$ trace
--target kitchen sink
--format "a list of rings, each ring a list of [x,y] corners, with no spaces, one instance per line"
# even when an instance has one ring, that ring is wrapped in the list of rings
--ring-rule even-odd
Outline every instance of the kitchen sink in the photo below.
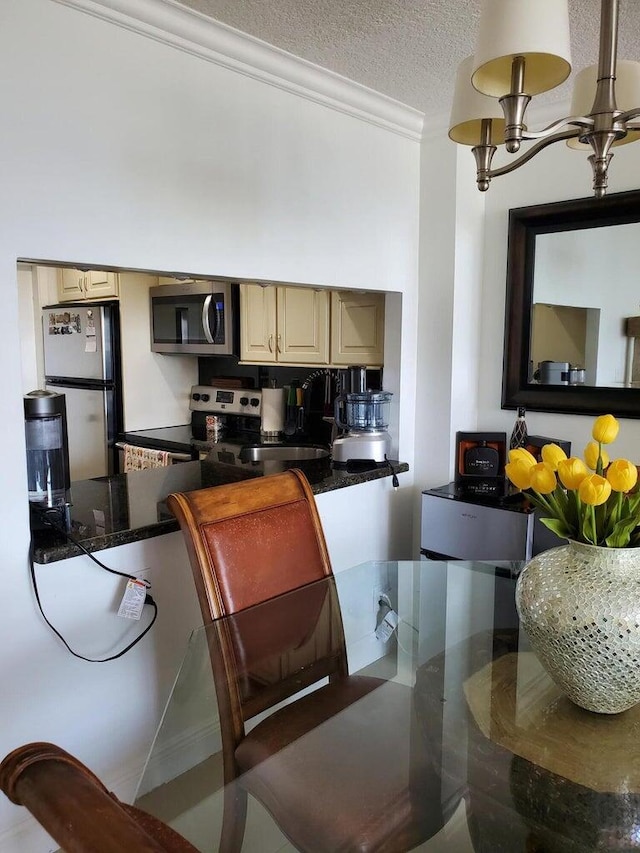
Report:
[[[242,462],[277,461],[290,461],[319,460],[329,457],[329,450],[321,446],[298,445],[258,445],[242,447],[239,455]]]

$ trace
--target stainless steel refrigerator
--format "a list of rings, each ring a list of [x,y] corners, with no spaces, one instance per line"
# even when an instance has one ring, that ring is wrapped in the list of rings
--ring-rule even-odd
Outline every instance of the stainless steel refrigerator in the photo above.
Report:
[[[99,302],[70,302],[42,307],[42,319],[45,383],[47,389],[65,394],[71,481],[100,477],[117,471],[116,439],[123,426],[122,404],[119,305],[117,301]]]

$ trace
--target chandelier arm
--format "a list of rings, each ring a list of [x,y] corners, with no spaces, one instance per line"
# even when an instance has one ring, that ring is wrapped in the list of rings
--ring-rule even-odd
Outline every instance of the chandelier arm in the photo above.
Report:
[[[555,122],[539,131],[534,131],[524,130],[521,137],[526,140],[543,139],[558,131],[563,127],[567,125],[571,125],[581,130],[593,128],[594,124],[594,119],[590,116],[578,116],[574,117],[566,117]],[[640,114],[640,109],[637,113]]]
[[[627,125],[627,129],[636,129],[626,124],[631,120],[640,117],[640,107],[636,107],[620,114],[616,117],[616,122],[623,122]]]
[[[504,166],[489,170],[488,175],[490,179],[510,173],[533,158],[535,155],[548,146],[558,141],[566,140],[577,137],[581,134],[580,129],[576,128],[570,130],[562,131],[554,135],[541,140],[532,146],[523,154],[515,160]]]

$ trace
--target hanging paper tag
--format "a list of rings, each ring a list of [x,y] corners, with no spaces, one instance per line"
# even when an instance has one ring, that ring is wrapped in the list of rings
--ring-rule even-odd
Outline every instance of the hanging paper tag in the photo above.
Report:
[[[118,612],[119,617],[138,620],[141,616],[145,601],[147,589],[146,585],[141,581],[128,579],[125,590]]]
[[[385,642],[388,641],[395,630],[399,622],[398,614],[391,608],[385,615],[375,632],[376,638]]]

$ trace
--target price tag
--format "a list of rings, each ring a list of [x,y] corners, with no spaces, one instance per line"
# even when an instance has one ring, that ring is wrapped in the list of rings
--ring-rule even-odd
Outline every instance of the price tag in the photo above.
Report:
[[[147,586],[141,581],[129,579],[126,585],[125,590],[118,612],[119,617],[138,620],[141,616],[145,601],[147,589]]]
[[[375,635],[377,639],[387,642],[395,630],[399,622],[399,618],[397,613],[393,609],[389,609],[380,624],[375,631]]]

